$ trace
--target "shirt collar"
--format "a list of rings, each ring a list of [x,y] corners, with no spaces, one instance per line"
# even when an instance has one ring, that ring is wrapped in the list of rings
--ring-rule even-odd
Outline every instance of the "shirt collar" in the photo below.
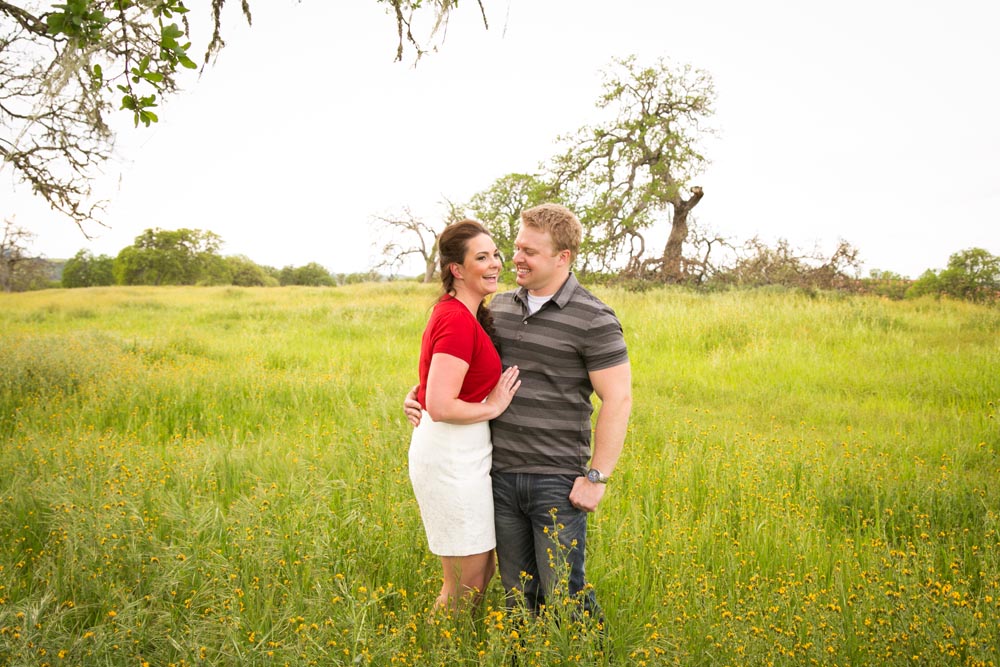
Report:
[[[567,278],[557,291],[552,296],[550,301],[555,303],[561,309],[565,307],[569,302],[579,283],[571,271]],[[523,305],[527,305],[528,290],[523,287],[519,287],[514,294],[515,298]]]

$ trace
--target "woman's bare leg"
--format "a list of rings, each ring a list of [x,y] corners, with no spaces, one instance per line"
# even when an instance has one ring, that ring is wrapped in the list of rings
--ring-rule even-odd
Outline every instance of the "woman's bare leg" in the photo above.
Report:
[[[495,554],[491,550],[483,553],[460,557],[442,556],[443,580],[442,589],[435,603],[435,608],[447,607],[455,610],[465,601],[471,601],[474,607],[480,603],[495,569]]]

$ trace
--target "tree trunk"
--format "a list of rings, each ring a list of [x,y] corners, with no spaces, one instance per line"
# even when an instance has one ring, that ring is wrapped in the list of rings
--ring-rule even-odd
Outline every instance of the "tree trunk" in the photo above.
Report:
[[[428,283],[432,282],[435,272],[437,268],[439,251],[438,246],[438,238],[441,231],[431,231],[433,237],[429,252],[422,252],[425,262],[425,273],[423,282]],[[422,235],[421,237],[421,243],[424,243]]]
[[[670,233],[663,253],[661,273],[662,279],[667,282],[679,282],[683,281],[682,256],[683,244],[687,238],[688,232],[687,217],[691,210],[696,206],[703,196],[703,189],[699,186],[693,186],[692,191],[692,196],[686,200],[682,199],[678,194],[672,202],[673,214]]]

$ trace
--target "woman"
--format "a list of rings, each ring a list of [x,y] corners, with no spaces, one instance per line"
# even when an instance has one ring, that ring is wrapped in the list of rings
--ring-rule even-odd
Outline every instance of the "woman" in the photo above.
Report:
[[[434,308],[422,339],[417,396],[425,415],[413,433],[409,453],[410,477],[420,510],[431,552],[440,557],[443,569],[443,585],[434,607],[456,607],[465,597],[478,604],[495,568],[493,552],[495,542],[492,489],[490,475],[492,448],[488,421],[505,411],[520,384],[516,366],[502,372],[500,358],[491,340],[492,319],[483,299],[496,291],[502,263],[495,244],[482,224],[468,219],[449,225],[438,238],[443,293]]]

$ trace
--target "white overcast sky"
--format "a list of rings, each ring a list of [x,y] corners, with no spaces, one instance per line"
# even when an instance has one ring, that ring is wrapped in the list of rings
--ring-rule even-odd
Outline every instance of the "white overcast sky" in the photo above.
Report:
[[[105,219],[110,229],[91,227],[92,241],[13,185],[9,169],[0,173],[1,213],[37,234],[33,250],[51,258],[67,258],[83,248],[113,256],[148,227],[209,229],[224,239],[223,254],[244,254],[259,263],[278,267],[317,262],[334,272],[364,271],[376,257],[371,217],[410,207],[429,222],[441,218],[443,198],[460,202],[509,172],[531,172],[557,151],[555,139],[595,120],[601,69],[614,58],[635,54],[645,63],[660,57],[706,70],[715,78],[718,136],[704,146],[712,164],[696,181],[707,193],[693,213],[700,224],[741,242],[755,235],[770,243],[784,237],[796,248],[831,251],[840,238],[859,248],[865,266],[915,277],[928,268],[943,269],[952,253],[975,246],[1000,255],[1000,3],[995,0],[840,0],[836,2],[713,0],[484,0],[490,25],[485,31],[473,0],[460,3],[439,50],[412,66],[412,52],[403,63],[395,63],[395,22],[375,0],[254,0],[254,27],[241,22],[237,0],[227,8],[227,47],[202,76],[186,79],[184,92],[159,109],[161,122],[150,129],[123,127],[116,160],[97,187],[110,201]],[[194,50],[201,54],[208,35],[196,32]]]

